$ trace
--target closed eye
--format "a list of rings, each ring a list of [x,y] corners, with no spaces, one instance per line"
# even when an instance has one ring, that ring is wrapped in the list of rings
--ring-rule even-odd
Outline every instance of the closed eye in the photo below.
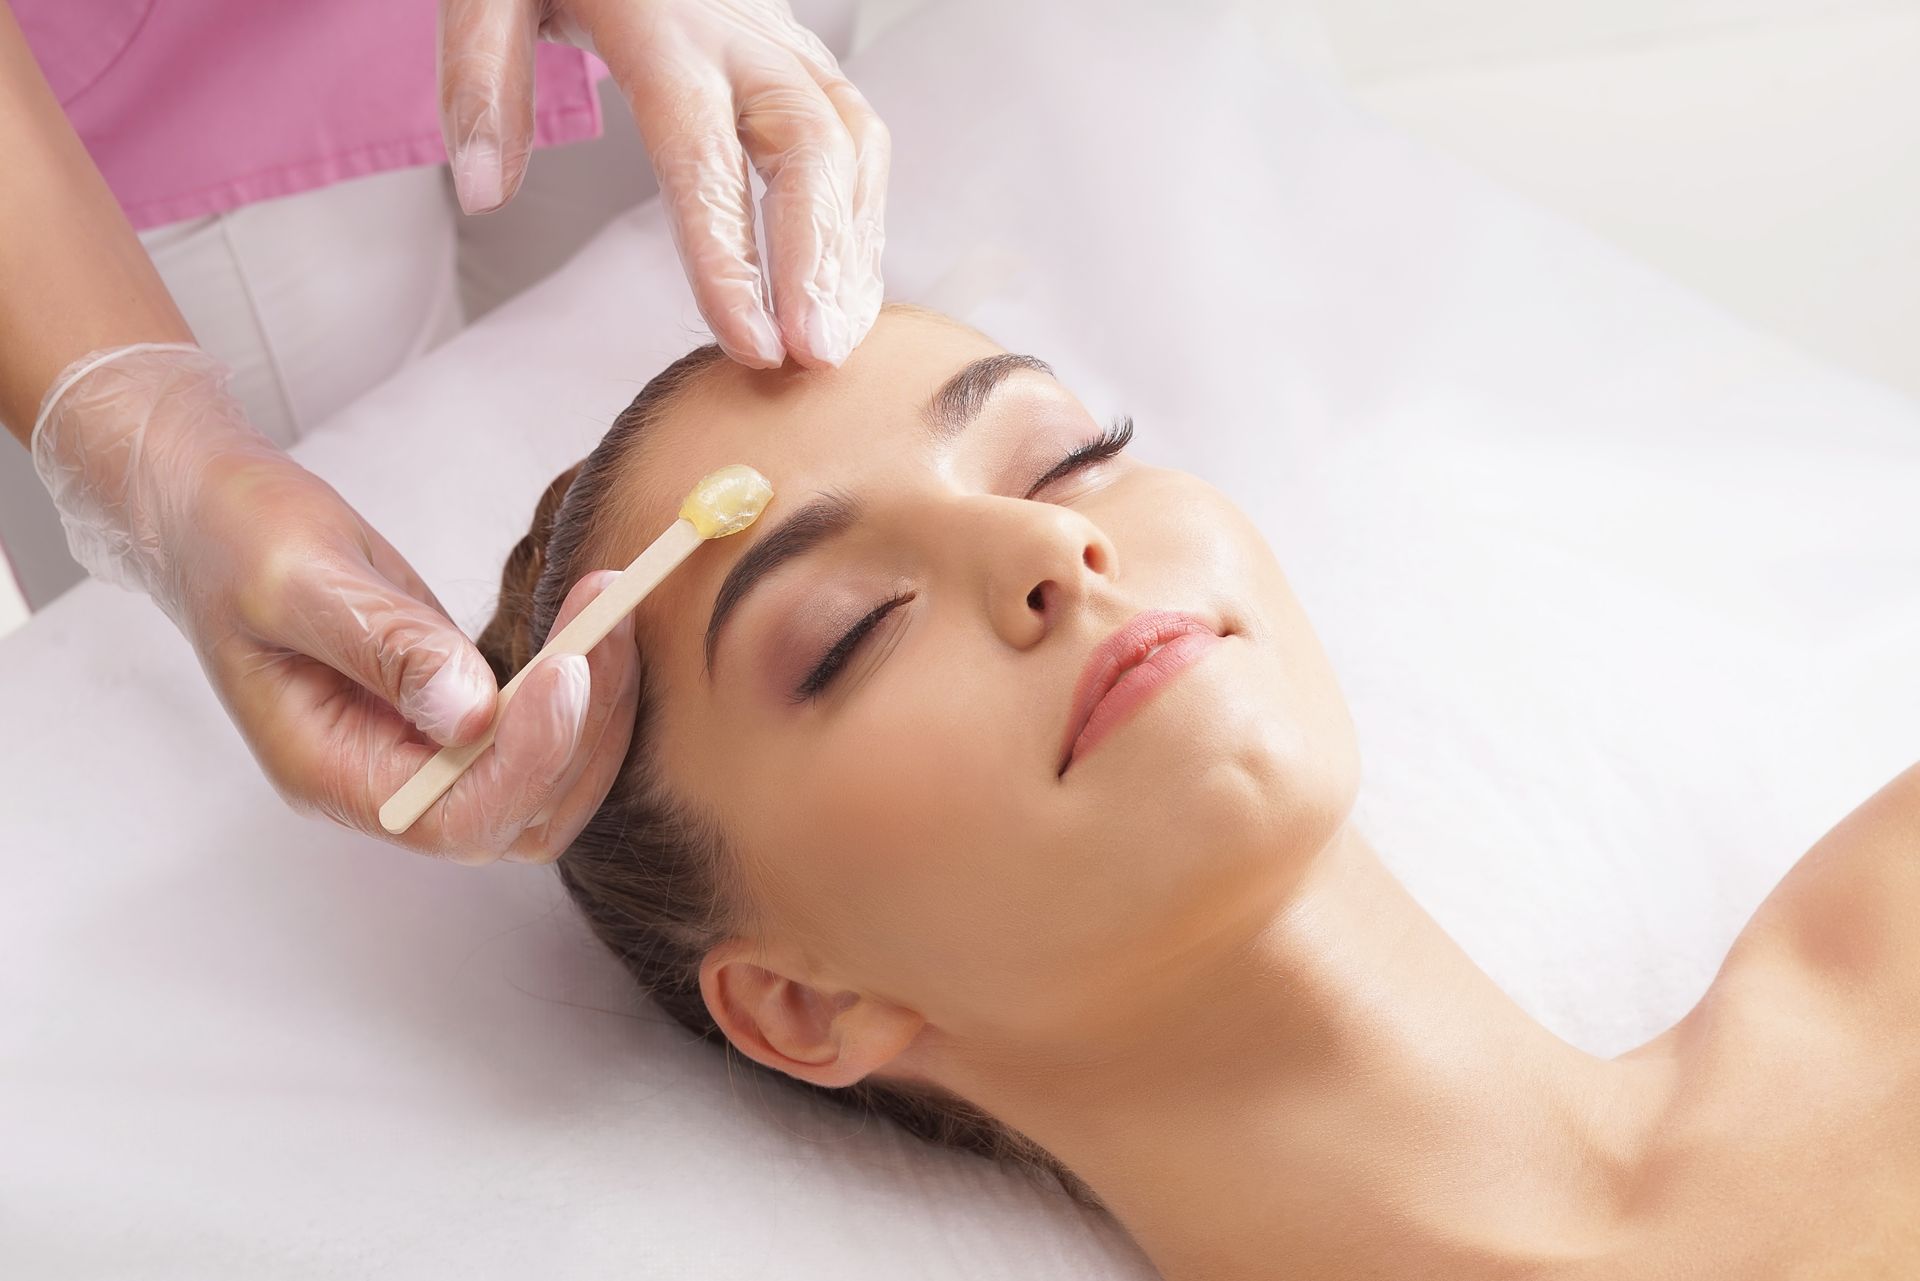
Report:
[[[794,691],[793,702],[803,702],[814,698],[828,686],[865,639],[893,610],[913,599],[913,593],[907,591],[883,603],[866,614],[835,642]]]
[[[1099,437],[1076,448],[1046,472],[1031,486],[1023,497],[1032,499],[1049,484],[1120,453],[1132,441],[1134,426],[1131,416],[1114,419]]]

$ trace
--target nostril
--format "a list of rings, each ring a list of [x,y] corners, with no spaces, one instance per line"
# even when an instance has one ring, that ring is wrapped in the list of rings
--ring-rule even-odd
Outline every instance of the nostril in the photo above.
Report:
[[[1027,607],[1035,611],[1044,612],[1045,605],[1044,590],[1044,583],[1035,586],[1028,594],[1026,598]]]

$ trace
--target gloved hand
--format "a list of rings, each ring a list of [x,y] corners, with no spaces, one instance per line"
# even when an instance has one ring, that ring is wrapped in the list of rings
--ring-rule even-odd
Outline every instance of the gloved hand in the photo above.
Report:
[[[785,0],[440,0],[440,76],[443,131],[462,205],[469,214],[495,208],[510,199],[522,180],[532,146],[535,39],[571,42],[603,58],[629,101],[654,168],[677,247],[703,316],[726,354],[750,367],[778,367],[788,351],[804,366],[838,366],[868,332],[882,303],[881,263],[889,142],[886,128],[817,37],[796,22]],[[765,182],[762,213],[774,318],[768,315],[746,163],[750,160]]]
[[[331,488],[256,432],[226,389],[229,370],[195,346],[143,344],[90,356],[68,367],[47,394],[31,441],[35,466],[59,507],[75,557],[101,578],[149,593],[188,638],[229,714],[270,779],[287,801],[383,839],[377,809],[437,748],[477,738],[492,718],[497,685],[484,660],[398,553]],[[639,685],[630,619],[585,658],[551,660],[530,676],[507,711],[492,749],[397,843],[464,862],[558,858],[603,799],[626,752]],[[562,624],[616,576],[606,571],[577,583],[561,615]]]

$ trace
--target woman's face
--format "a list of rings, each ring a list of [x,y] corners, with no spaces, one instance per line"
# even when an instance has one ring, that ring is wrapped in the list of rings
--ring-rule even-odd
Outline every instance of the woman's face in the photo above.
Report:
[[[608,564],[622,563],[665,527],[691,484],[718,465],[746,462],[771,479],[776,498],[751,530],[703,547],[643,605],[638,626],[656,708],[654,753],[667,790],[717,821],[739,864],[759,939],[824,992],[859,992],[911,1008],[951,1035],[1001,1043],[1065,1037],[1286,891],[1347,815],[1358,775],[1348,715],[1319,646],[1260,534],[1216,489],[1192,476],[1097,452],[1106,430],[1050,375],[1004,353],[982,336],[931,314],[891,308],[840,371],[756,373],[729,364],[705,373],[642,440],[628,466]],[[1154,660],[1179,669],[1141,698],[1110,695],[1073,752],[1089,658],[1144,611],[1186,614],[1189,634]]]

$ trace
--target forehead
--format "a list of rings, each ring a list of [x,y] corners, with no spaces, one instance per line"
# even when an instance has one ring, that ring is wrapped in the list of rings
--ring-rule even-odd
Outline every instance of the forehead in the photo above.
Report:
[[[641,435],[622,466],[593,544],[601,567],[620,568],[670,525],[686,493],[708,472],[731,463],[745,463],[769,477],[775,497],[754,529],[702,546],[641,607],[638,620],[646,633],[663,617],[684,617],[695,632],[705,628],[704,604],[711,601],[721,578],[753,538],[822,489],[859,487],[861,476],[897,464],[903,450],[924,447],[928,431],[923,415],[930,397],[958,368],[1003,349],[979,333],[930,313],[891,308],[878,319],[871,334],[839,370],[751,370],[727,361],[702,372]]]
[[[647,430],[623,465],[618,489],[622,498],[606,527],[602,541],[634,554],[670,523],[690,488],[709,472],[732,462],[753,466],[771,480],[776,494],[768,518],[792,509],[812,489],[844,483],[859,465],[899,441],[918,442],[926,431],[921,415],[929,397],[957,368],[1002,349],[978,333],[932,314],[890,309],[841,369],[812,371],[790,366],[771,371],[751,370],[725,360],[699,375]]]

